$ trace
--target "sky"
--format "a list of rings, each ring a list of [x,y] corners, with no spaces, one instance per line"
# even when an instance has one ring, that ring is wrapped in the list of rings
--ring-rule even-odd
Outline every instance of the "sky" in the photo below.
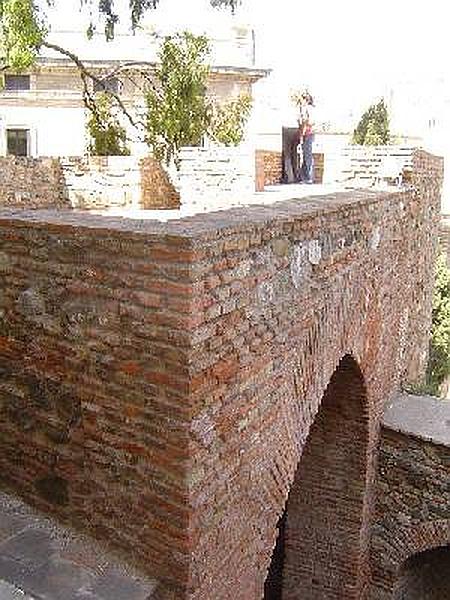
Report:
[[[146,20],[147,26],[177,29],[187,28],[206,31],[211,37],[227,26],[245,24],[253,28],[256,34],[257,66],[272,68],[273,74],[263,92],[273,96],[273,101],[289,106],[289,90],[306,85],[316,97],[317,103],[327,117],[338,120],[342,115],[357,114],[368,104],[389,92],[391,88],[406,83],[413,90],[420,90],[425,106],[428,93],[432,102],[435,92],[435,80],[441,78],[447,86],[450,40],[444,0],[429,0],[425,3],[414,0],[288,0],[245,0],[233,18],[228,12],[211,9],[208,0],[161,0],[157,11],[150,11]],[[61,0],[59,13],[53,15],[54,28],[85,27],[86,22],[75,9],[71,12],[67,8],[67,0]],[[126,0],[116,0],[116,5],[126,7]]]

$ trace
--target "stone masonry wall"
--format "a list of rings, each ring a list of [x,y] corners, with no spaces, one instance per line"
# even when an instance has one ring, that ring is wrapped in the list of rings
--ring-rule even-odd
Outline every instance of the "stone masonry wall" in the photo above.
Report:
[[[0,218],[0,481],[40,508],[90,528],[95,535],[126,549],[130,558],[139,557],[158,579],[169,580],[167,597],[179,598],[188,576],[187,550],[189,546],[187,473],[190,409],[188,400],[189,378],[188,373],[189,329],[196,316],[190,312],[193,284],[188,270],[191,257],[190,241],[178,236],[121,229],[121,222],[63,212],[50,215],[13,212]]]
[[[20,206],[28,208],[66,207],[68,203],[62,195],[62,171],[58,160],[50,158],[35,159],[35,158],[0,157],[0,206]]]
[[[373,556],[373,588],[370,600],[385,600],[393,598],[393,591],[399,583],[397,579],[406,561],[418,553],[428,550],[450,545],[450,447],[421,439],[385,427],[382,431],[377,498],[377,517],[373,530],[372,552]],[[430,598],[434,598],[432,590],[429,590]],[[419,564],[415,570],[419,575]],[[413,587],[413,582],[409,581],[408,585]]]
[[[180,171],[172,170],[171,174],[173,183],[180,194],[182,206],[193,207],[199,210],[214,210],[228,208],[230,204],[245,200],[253,195],[255,188],[255,176],[254,155],[253,151],[245,146],[231,147],[212,146],[207,148],[182,148],[180,154]]]
[[[145,563],[148,572],[160,580],[161,597],[196,600],[260,600],[276,536],[276,525],[284,509],[305,444],[331,377],[346,355],[356,365],[360,413],[349,410],[348,419],[359,418],[357,452],[354,458],[358,504],[352,486],[341,492],[343,510],[360,524],[359,543],[348,562],[349,585],[341,572],[333,581],[321,573],[321,582],[328,581],[328,597],[338,599],[344,586],[348,599],[356,598],[368,585],[368,533],[372,512],[379,425],[383,402],[406,379],[417,379],[423,371],[432,281],[429,265],[433,259],[440,198],[438,181],[426,177],[408,190],[396,193],[361,191],[200,215],[163,224],[51,212],[29,213],[0,210],[0,474],[2,481],[41,507],[91,528]],[[420,154],[417,164],[424,174],[440,165],[435,158]],[[336,447],[346,448],[355,442],[352,427],[346,428]],[[331,537],[319,538],[313,552],[318,555],[328,552]],[[346,460],[336,460],[336,481],[346,481]],[[333,419],[325,419],[319,430],[333,432]],[[346,548],[337,535],[333,555]],[[343,423],[347,422],[346,404],[341,402]]]
[[[88,156],[84,157],[64,157],[60,159],[64,177],[64,188],[62,193],[69,199],[70,204],[73,208],[86,209],[96,209],[130,207],[139,208],[141,197],[141,170],[137,158],[120,156],[116,157]]]
[[[419,377],[425,361],[432,278],[429,267],[432,262],[439,204],[439,183],[433,183],[427,196],[422,188],[391,194],[355,192],[347,204],[345,193],[316,199],[306,206],[294,201],[271,207],[260,207],[240,218],[240,211],[229,211],[229,224],[222,233],[206,229],[202,240],[197,241],[198,264],[194,270],[203,288],[204,324],[197,329],[192,365],[195,442],[192,449],[194,479],[191,488],[191,502],[195,509],[191,523],[193,535],[198,540],[193,559],[193,599],[262,598],[265,577],[276,535],[275,525],[282,513],[308,433],[319,408],[327,384],[343,355],[351,354],[360,366],[367,391],[364,451],[365,482],[374,481],[379,416],[384,402],[403,379]],[[360,510],[362,548],[358,548],[359,566],[353,565],[359,589],[367,587],[367,520],[371,517],[373,489],[367,489]],[[330,583],[329,598],[340,598],[341,580]],[[318,539],[314,553],[329,553],[328,539]],[[347,591],[347,598],[359,597],[355,588]],[[348,444],[353,444],[352,429],[348,428]]]

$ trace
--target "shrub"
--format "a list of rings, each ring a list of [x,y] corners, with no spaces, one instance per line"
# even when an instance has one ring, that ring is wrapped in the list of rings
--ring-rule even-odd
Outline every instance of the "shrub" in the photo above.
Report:
[[[433,300],[432,325],[429,360],[427,371],[427,385],[434,394],[439,395],[442,385],[450,374],[450,270],[447,265],[445,255],[441,254],[438,258],[437,262],[435,286]]]
[[[353,134],[352,143],[362,145],[384,145],[389,144],[390,140],[389,125],[389,118],[386,105],[383,99],[376,104],[370,106],[362,116]]]
[[[213,115],[210,136],[216,141],[227,146],[238,146],[242,141],[245,134],[245,126],[251,113],[252,105],[252,97],[248,94],[242,94],[237,98],[232,100],[216,108]]]
[[[99,93],[96,98],[96,112],[90,114],[87,124],[87,129],[90,140],[88,149],[91,154],[99,156],[125,156],[130,154],[130,150],[127,146],[127,137],[125,128],[120,123],[117,118],[113,113],[111,99],[107,93]]]

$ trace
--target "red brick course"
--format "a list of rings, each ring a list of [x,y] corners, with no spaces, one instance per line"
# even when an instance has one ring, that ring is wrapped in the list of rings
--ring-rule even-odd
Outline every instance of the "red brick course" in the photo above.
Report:
[[[337,562],[332,581],[318,567],[310,598],[339,598],[344,588],[349,599],[363,597],[368,581],[368,526],[372,515],[379,423],[383,402],[402,381],[419,379],[424,366],[430,317],[433,259],[438,218],[442,162],[422,153],[417,159],[418,173],[414,188],[399,193],[354,192],[198,216],[164,224],[55,213],[0,212],[0,370],[0,467],[3,481],[39,506],[94,530],[145,563],[149,573],[161,580],[161,597],[197,600],[260,600],[274,544],[277,524],[294,481],[310,428],[312,432],[304,457],[312,465],[327,464],[319,449],[326,443],[335,449],[330,466],[335,476],[332,495],[343,485],[337,506],[342,519],[338,524],[317,474],[305,466],[309,494],[331,519],[331,528],[349,522],[344,536],[335,547],[322,522],[313,556],[330,552]],[[295,572],[303,580],[311,575],[304,563]],[[331,379],[338,365],[342,380]],[[351,386],[347,397],[339,380]],[[339,551],[349,552],[345,566]]]

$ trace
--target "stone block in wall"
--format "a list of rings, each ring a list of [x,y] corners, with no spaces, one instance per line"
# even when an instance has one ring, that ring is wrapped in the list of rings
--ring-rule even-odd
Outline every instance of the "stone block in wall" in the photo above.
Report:
[[[173,181],[180,192],[182,205],[197,210],[215,210],[227,207],[234,203],[238,203],[253,195],[255,188],[255,158],[254,151],[243,145],[236,147],[213,146],[205,148],[182,148],[180,155],[180,169],[172,173]]]

